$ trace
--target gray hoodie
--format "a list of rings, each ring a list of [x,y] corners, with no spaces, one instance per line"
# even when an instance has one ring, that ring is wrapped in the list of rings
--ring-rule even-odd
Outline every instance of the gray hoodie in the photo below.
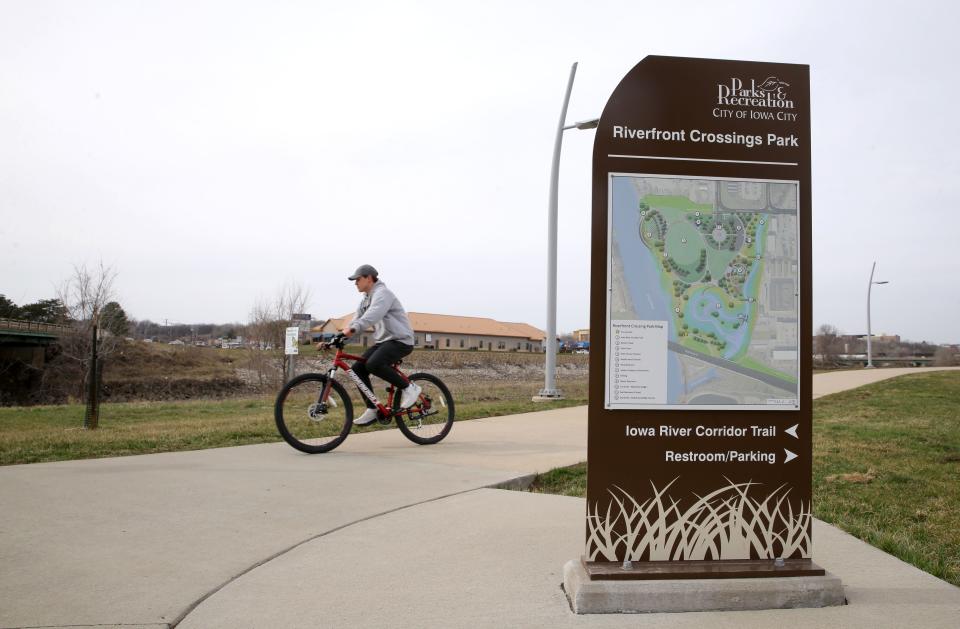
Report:
[[[359,333],[374,327],[374,343],[381,343],[386,341],[395,340],[411,346],[415,344],[414,333],[405,310],[395,295],[386,286],[383,281],[376,281],[369,293],[365,294],[356,312],[355,318],[348,325]]]

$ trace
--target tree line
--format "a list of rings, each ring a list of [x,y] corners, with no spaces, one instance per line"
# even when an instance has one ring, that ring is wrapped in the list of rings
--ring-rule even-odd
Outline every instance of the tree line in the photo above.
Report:
[[[140,320],[129,317],[121,305],[116,301],[109,301],[102,306],[98,313],[101,329],[115,336],[130,337],[138,340],[149,339],[161,341],[169,341],[177,339],[192,339],[232,338],[245,335],[248,326],[238,323],[216,324],[212,323],[186,324],[179,323],[167,324],[152,321],[148,319]],[[58,298],[43,299],[35,302],[19,305],[5,295],[0,294],[0,319],[9,319],[68,326],[77,322],[71,317],[69,308]]]
[[[38,323],[65,325],[80,323],[71,316],[71,309],[59,298],[45,299],[19,306],[13,301],[4,295],[0,293],[0,319],[10,319],[27,321]],[[115,301],[111,301],[104,304],[99,311],[101,328],[117,336],[127,336],[132,323],[119,303]]]

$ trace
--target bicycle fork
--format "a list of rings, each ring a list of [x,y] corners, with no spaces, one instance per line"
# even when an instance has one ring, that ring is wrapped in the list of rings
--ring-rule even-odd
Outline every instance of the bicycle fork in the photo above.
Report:
[[[336,370],[335,368],[331,368],[327,374],[327,379],[320,393],[318,403],[322,404],[326,404],[329,397],[330,392],[332,388],[332,382],[334,378]]]

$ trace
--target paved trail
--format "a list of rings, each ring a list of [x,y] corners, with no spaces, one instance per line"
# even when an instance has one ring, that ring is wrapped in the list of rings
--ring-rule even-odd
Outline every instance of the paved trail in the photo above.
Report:
[[[482,488],[586,459],[586,408],[581,407],[459,423],[448,440],[436,447],[414,447],[395,430],[351,436],[338,450],[326,455],[304,456],[281,443],[120,458],[0,467],[0,627],[124,626],[129,627],[384,627],[625,626],[621,617],[575,617],[569,612],[559,587],[562,564],[582,552],[583,500]],[[814,559],[843,578],[852,604],[841,609],[643,616],[648,626],[842,626],[861,627],[894,626],[955,627],[960,613],[960,591],[823,524],[816,523]],[[814,377],[815,396],[922,369],[822,373]]]

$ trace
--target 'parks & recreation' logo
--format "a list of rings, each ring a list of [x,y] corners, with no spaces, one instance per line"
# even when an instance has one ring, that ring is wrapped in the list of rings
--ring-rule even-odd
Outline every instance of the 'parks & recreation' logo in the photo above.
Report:
[[[788,98],[785,88],[790,85],[774,76],[770,76],[759,82],[751,78],[748,83],[736,77],[731,78],[729,82],[718,84],[718,92],[717,105],[756,107],[761,107],[777,109],[794,109],[794,102]]]

